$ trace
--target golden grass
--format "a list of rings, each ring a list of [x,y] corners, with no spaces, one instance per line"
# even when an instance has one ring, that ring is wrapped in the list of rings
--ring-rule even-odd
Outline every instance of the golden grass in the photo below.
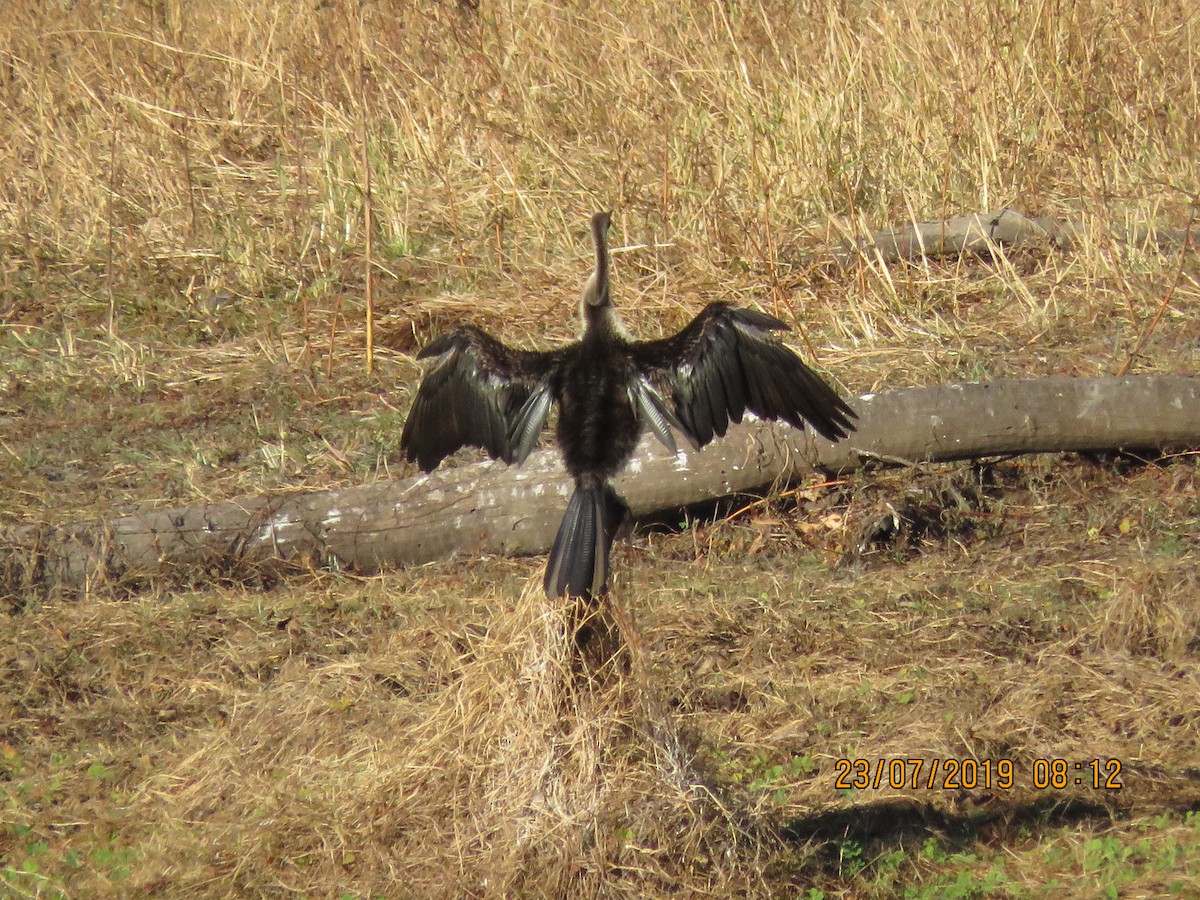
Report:
[[[701,4],[688,15],[608,7],[445,7],[252,3],[198,9],[178,3],[143,8],[16,5],[6,27],[8,72],[3,106],[11,124],[1,162],[5,242],[33,264],[25,274],[61,289],[60,273],[71,274],[77,289],[46,312],[95,318],[111,299],[117,327],[141,304],[147,279],[177,296],[150,299],[176,309],[206,292],[228,291],[250,306],[327,306],[344,285],[358,297],[364,241],[360,134],[369,141],[379,264],[392,307],[410,309],[444,287],[495,285],[558,264],[573,274],[588,211],[611,206],[648,278],[663,278],[663,255],[683,269],[677,279],[768,289],[778,304],[796,284],[796,237],[840,219],[881,223],[1009,204],[1097,219],[1182,225],[1190,213],[1196,176],[1195,15],[1145,4],[990,4],[932,8],[916,3],[810,7],[763,3],[733,11]],[[660,295],[644,321],[655,321],[668,298]]]
[[[1055,467],[1040,474],[1001,466],[997,489],[953,524],[953,540],[924,540],[902,558],[878,551],[837,570],[823,563],[842,532],[812,530],[782,509],[678,534],[644,536],[620,550],[616,598],[632,622],[633,665],[581,676],[562,607],[541,598],[539,560],[472,560],[362,580],[315,576],[272,589],[150,590],[139,596],[37,606],[0,622],[0,664],[14,676],[1,697],[7,885],[87,896],[316,894],[334,896],[602,896],[689,893],[723,896],[816,889],[828,895],[896,896],[903,884],[935,897],[963,877],[980,894],[993,881],[1002,895],[1036,894],[1053,877],[1081,897],[1114,882],[1140,894],[1200,888],[1197,760],[1200,756],[1200,685],[1194,581],[1200,474],[1195,464],[1123,474],[1110,467]],[[1011,760],[1011,786],[838,788],[839,759],[928,760]],[[1121,790],[1037,787],[1037,759],[1120,760]],[[851,518],[861,523],[896,486],[864,476],[849,484]],[[932,496],[953,474],[906,478],[909,494]],[[814,519],[836,499],[818,493],[805,500]],[[1172,490],[1153,511],[1137,505],[1169,483]]]
[[[568,337],[588,259],[587,214],[614,208],[617,301],[636,334],[660,335],[715,298],[762,305],[804,329],[796,337],[854,393],[964,378],[1118,372],[1148,334],[1133,371],[1200,370],[1200,274],[1195,255],[1159,254],[1112,240],[1127,225],[1187,226],[1200,196],[1200,12],[1184,1],[791,4],[336,3],[13,3],[0,27],[0,522],[69,522],[150,502],[188,502],[406,474],[395,444],[417,374],[412,349],[449,324],[470,319],[526,347]],[[365,579],[318,573],[267,589],[152,584],[139,594],[42,602],[0,618],[0,885],[29,896],[600,896],[661,894],[858,896],[1093,895],[1112,885],[1131,895],[1200,891],[1197,700],[1197,466],[1189,456],[1160,469],[1051,458],[999,467],[990,482],[960,468],[869,474],[675,534],[641,533],[617,551],[617,598],[635,622],[635,666],[588,682],[575,674],[562,616],[533,590],[541,560],[472,559]],[[1006,205],[1085,220],[1092,235],[1080,250],[837,271],[823,266],[822,246],[871,228]],[[1022,780],[1012,790],[836,789],[837,759],[1012,758]],[[1124,790],[1037,790],[1029,783],[1035,759],[1122,759]],[[364,158],[371,162],[374,278],[382,344],[373,374],[363,372]],[[855,553],[868,523],[902,505],[929,518],[893,546]]]

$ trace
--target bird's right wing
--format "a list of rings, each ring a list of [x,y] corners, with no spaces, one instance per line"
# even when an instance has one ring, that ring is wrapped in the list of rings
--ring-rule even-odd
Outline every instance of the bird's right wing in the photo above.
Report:
[[[508,347],[475,326],[465,326],[436,338],[419,353],[418,358],[434,358],[434,363],[420,385],[401,436],[401,446],[408,460],[417,462],[423,471],[430,472],[446,457],[464,446],[480,446],[492,457],[511,463],[523,461],[535,444],[550,408],[552,398],[548,380],[556,354],[518,350]]]
[[[798,428],[806,424],[827,439],[836,441],[854,430],[855,411],[792,351],[775,338],[773,332],[787,329],[786,323],[758,311],[716,302],[709,305],[676,335],[662,340],[632,343],[631,350],[640,372],[670,389],[678,424],[696,446],[704,446],[716,436],[724,436],[730,422],[740,423],[746,410],[763,419],[781,419]]]

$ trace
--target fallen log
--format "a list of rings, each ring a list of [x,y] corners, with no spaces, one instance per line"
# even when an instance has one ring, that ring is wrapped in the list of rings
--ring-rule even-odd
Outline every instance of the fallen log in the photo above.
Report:
[[[968,214],[941,220],[904,223],[900,228],[871,231],[861,237],[850,237],[833,250],[833,260],[841,266],[862,258],[891,263],[898,261],[972,254],[993,254],[998,247],[1013,248],[1034,242],[1047,242],[1062,249],[1075,249],[1086,237],[1089,228],[1083,221],[1056,219],[1050,216],[1028,217],[1011,207],[990,212]],[[1115,234],[1115,238],[1130,245],[1168,250],[1189,246],[1194,250],[1199,249],[1193,230],[1165,229],[1139,227]]]
[[[276,494],[169,509],[154,509],[104,521],[49,527],[13,527],[0,532],[0,597],[17,606],[32,598],[140,579],[274,562],[348,568],[362,572],[441,559],[463,553],[539,553],[549,548],[571,489],[555,451],[538,451],[520,468],[489,461],[445,468],[428,475],[337,490]],[[812,471],[845,472],[869,463],[937,462],[1007,454],[1154,448],[1160,450],[1200,446],[1200,378],[1181,375],[1086,379],[1056,378],[956,384],[867,395],[853,402],[860,415],[858,431],[837,445],[783,425],[748,420],[700,452],[684,451],[673,457],[647,437],[616,485],[637,517],[790,481]]]

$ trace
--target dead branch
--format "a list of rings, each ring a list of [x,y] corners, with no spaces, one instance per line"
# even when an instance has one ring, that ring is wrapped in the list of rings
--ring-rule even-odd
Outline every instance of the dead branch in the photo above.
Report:
[[[833,261],[842,266],[862,258],[892,263],[897,261],[971,254],[993,254],[999,248],[1013,248],[1038,242],[1049,243],[1062,249],[1076,248],[1086,237],[1089,227],[1080,220],[1059,220],[1049,216],[1029,218],[1011,207],[995,211],[958,216],[944,220],[906,223],[899,228],[873,231],[861,237],[848,239],[832,251]],[[1163,250],[1180,249],[1186,242],[1196,248],[1195,234],[1189,242],[1189,230],[1140,227],[1114,234],[1115,238],[1126,244]]]
[[[0,532],[0,595],[13,603],[59,591],[87,591],[91,586],[183,571],[226,571],[273,562],[369,570],[446,558],[457,553],[540,553],[550,545],[571,489],[554,450],[536,452],[524,466],[514,469],[492,461],[468,464],[419,477],[338,490],[271,495],[170,509],[156,509],[114,519],[56,527],[14,527]],[[1200,446],[1200,377],[1141,376],[1124,378],[1004,380],[895,391],[858,398],[859,431],[836,445],[786,426],[748,421],[701,451],[670,456],[647,437],[617,486],[638,517],[789,481],[811,471],[844,472],[869,463],[946,461],[1006,454],[1151,448],[1158,450]]]

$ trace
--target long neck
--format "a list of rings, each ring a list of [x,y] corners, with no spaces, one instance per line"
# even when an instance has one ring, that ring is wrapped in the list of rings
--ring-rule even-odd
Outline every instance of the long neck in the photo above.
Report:
[[[606,306],[611,305],[609,270],[609,254],[607,244],[607,233],[611,217],[605,213],[593,215],[591,222],[592,237],[595,249],[596,259],[595,269],[591,277],[597,297],[591,301],[597,305]]]
[[[626,332],[611,301],[609,254],[607,244],[607,233],[611,217],[608,213],[597,213],[590,222],[596,257],[595,268],[585,285],[581,300],[581,319],[585,335],[595,338],[626,337]]]

